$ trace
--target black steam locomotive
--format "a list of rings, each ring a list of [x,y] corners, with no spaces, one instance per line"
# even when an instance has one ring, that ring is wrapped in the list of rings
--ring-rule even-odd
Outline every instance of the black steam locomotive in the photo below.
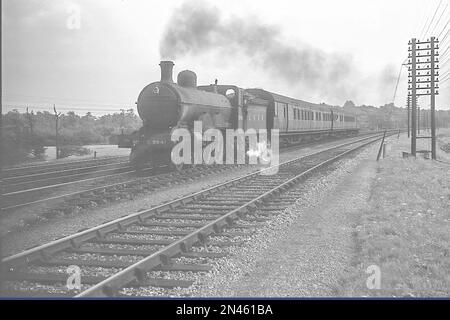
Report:
[[[181,128],[192,130],[194,121],[202,121],[203,130],[214,128],[221,130],[232,129],[266,129],[269,133],[273,129],[279,129],[280,147],[301,143],[305,141],[332,135],[352,135],[358,132],[356,115],[345,112],[340,108],[322,104],[316,104],[275,94],[261,89],[243,89],[233,85],[217,85],[217,79],[215,85],[197,86],[197,77],[194,72],[187,70],[178,73],[177,83],[172,82],[172,74],[174,63],[170,61],[161,61],[161,80],[147,85],[139,95],[137,103],[138,112],[143,121],[143,126],[136,132],[129,136],[122,135],[119,140],[119,147],[131,147],[130,161],[134,166],[139,167],[145,164],[171,164],[170,154],[174,144],[171,140],[171,134],[174,129]]]

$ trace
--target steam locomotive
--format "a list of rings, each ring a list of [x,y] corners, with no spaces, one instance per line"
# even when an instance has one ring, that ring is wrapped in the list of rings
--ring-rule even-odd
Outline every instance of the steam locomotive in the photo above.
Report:
[[[171,141],[171,134],[175,128],[186,128],[192,132],[194,121],[201,121],[203,129],[215,128],[219,130],[234,129],[266,129],[269,134],[272,129],[278,129],[280,147],[296,144],[311,140],[317,140],[327,136],[355,135],[358,131],[357,119],[355,115],[344,111],[340,108],[322,104],[316,104],[276,94],[259,88],[247,89],[240,88],[234,85],[218,85],[216,80],[215,84],[203,86],[197,86],[197,77],[194,72],[187,70],[182,71],[178,74],[177,83],[173,83],[172,76],[174,63],[170,61],[161,61],[161,80],[150,84],[143,88],[138,97],[137,104],[138,113],[143,121],[143,126],[136,132],[128,136],[122,135],[119,139],[119,147],[126,147],[131,148],[130,161],[136,168],[148,164],[158,165],[165,164],[171,165],[170,154],[175,142]]]

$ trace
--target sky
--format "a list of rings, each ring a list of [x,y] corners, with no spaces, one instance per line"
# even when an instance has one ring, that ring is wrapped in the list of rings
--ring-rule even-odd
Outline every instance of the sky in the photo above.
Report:
[[[203,0],[2,0],[2,96],[3,112],[16,108],[23,112],[26,105],[35,111],[52,110],[54,103],[61,112],[73,110],[81,114],[91,110],[95,115],[133,108],[139,93],[145,85],[160,79],[159,63],[161,59],[171,59],[175,62],[174,79],[179,71],[187,69],[197,72],[198,84],[210,84],[217,78],[220,84],[234,84],[244,88],[257,87],[307,101],[343,105],[347,99],[359,105],[364,104],[378,106],[393,102],[398,106],[404,106],[406,101],[407,73],[403,67],[395,98],[394,93],[401,66],[407,56],[408,39],[448,33],[450,16],[450,0],[317,0],[313,1],[293,0],[229,0],[225,1]],[[440,94],[436,100],[438,109],[450,109],[450,80],[441,85]],[[428,109],[429,98],[420,98],[419,105]],[[450,46],[449,35],[441,48],[441,54]],[[450,68],[449,62],[440,71],[443,76]],[[449,52],[440,63],[450,59]]]

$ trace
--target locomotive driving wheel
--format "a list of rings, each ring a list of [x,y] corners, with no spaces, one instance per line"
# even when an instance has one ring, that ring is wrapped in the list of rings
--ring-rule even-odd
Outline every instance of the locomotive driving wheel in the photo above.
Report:
[[[136,170],[140,170],[144,168],[145,166],[145,159],[143,150],[140,149],[139,146],[134,146],[131,150],[131,152],[129,158],[130,163]]]

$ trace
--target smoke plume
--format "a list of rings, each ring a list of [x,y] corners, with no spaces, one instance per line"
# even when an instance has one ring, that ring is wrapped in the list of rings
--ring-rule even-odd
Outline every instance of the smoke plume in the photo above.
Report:
[[[244,18],[232,17],[225,19],[217,8],[208,3],[201,1],[190,1],[183,4],[174,11],[163,34],[160,44],[160,53],[162,58],[169,59],[176,59],[186,55],[198,55],[207,53],[214,50],[220,50],[220,54],[229,56],[238,52],[247,56],[264,70],[281,80],[289,84],[299,84],[304,88],[320,93],[323,97],[331,97],[345,100],[355,95],[358,90],[354,86],[350,85],[356,71],[350,55],[330,54],[306,44],[292,44],[284,42],[280,29],[276,26],[265,24],[257,21],[256,17],[248,17]]]

